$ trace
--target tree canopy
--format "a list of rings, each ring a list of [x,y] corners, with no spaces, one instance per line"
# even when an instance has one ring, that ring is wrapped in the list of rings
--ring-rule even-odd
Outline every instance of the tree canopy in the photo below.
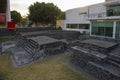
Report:
[[[20,24],[22,21],[22,17],[20,13],[14,10],[12,11],[11,12],[11,17],[13,21],[17,24]]]
[[[61,11],[57,6],[52,3],[47,3],[41,2],[43,3],[37,2],[29,6],[29,17],[28,15],[29,20],[35,23],[47,24],[51,23],[49,24],[55,24],[56,20],[60,18],[61,12]]]

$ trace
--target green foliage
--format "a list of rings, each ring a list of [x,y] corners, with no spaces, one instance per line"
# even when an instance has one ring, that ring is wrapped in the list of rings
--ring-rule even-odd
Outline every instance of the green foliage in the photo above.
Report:
[[[55,24],[56,20],[60,17],[58,16],[61,15],[61,11],[57,6],[52,3],[46,3],[42,2],[42,3],[37,2],[29,6],[29,16],[28,16],[30,21],[31,21],[37,24],[37,23],[46,24]]]
[[[11,12],[11,17],[16,24],[20,24],[22,20],[22,17],[20,13],[14,10],[12,11]]]
[[[6,22],[0,22],[0,26],[5,26]]]
[[[61,13],[58,17],[58,19],[64,20],[65,18],[65,12],[61,12]]]
[[[0,42],[3,42],[13,40],[13,37],[9,36],[10,37],[4,37],[0,38]]]
[[[22,25],[23,27],[27,27],[29,20],[28,22],[28,17],[27,16],[23,18],[22,21]]]

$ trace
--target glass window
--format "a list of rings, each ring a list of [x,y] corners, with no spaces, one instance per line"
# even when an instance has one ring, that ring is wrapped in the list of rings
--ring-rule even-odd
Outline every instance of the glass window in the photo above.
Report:
[[[92,22],[92,34],[95,35],[105,36],[112,37],[113,31],[113,22]]]
[[[66,25],[67,28],[71,28],[71,25],[69,24]]]
[[[78,28],[78,25],[76,24],[71,24],[71,28],[75,28],[74,29]]]
[[[67,24],[67,28],[74,28],[74,29],[78,28],[78,24]]]
[[[91,25],[87,24],[67,24],[67,28],[80,29],[89,29],[89,26]]]
[[[117,6],[111,6],[107,7],[107,16],[120,16],[120,5],[115,5]]]
[[[91,25],[87,24],[79,24],[79,29],[89,29],[89,26]]]

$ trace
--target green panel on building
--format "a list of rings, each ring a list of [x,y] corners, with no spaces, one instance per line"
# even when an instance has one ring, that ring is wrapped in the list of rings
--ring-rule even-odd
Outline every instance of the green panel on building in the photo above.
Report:
[[[103,36],[112,37],[113,33],[113,22],[92,22],[92,35],[98,35]]]

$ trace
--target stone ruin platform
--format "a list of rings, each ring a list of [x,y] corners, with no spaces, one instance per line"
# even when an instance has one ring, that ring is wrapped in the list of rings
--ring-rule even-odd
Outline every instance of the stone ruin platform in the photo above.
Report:
[[[80,34],[81,33],[73,31],[69,31],[53,30],[46,30],[48,31],[44,31],[28,32],[30,31],[26,32],[16,32],[15,38],[14,42],[15,40],[15,45],[16,45],[14,49],[12,51],[12,59],[13,63],[15,63],[17,67],[22,66],[23,66],[23,65],[31,63],[35,61],[45,59],[47,57],[63,53],[67,50],[67,46],[68,42],[66,41],[71,40],[77,39]]]
[[[49,46],[47,45],[51,46],[51,49],[53,45],[54,47],[56,44],[56,47],[60,45],[61,41],[47,36],[37,36],[39,37],[34,37],[28,38],[28,42],[29,40],[32,44],[33,41],[34,45],[36,42],[36,45],[43,46],[45,46],[41,48],[44,48]]]
[[[26,37],[29,37],[27,38],[31,37],[44,36],[48,36],[52,38],[59,39],[73,40],[78,39],[79,35],[81,35],[80,32],[72,31],[67,31],[61,30],[63,31],[59,30],[46,30],[48,31],[43,31],[29,32],[17,32],[16,36],[19,35]]]
[[[115,42],[102,40],[97,39],[93,39],[89,38],[87,39],[74,41],[74,42],[70,44],[73,46],[79,46],[93,51],[97,51],[104,54],[107,54],[114,50],[114,49],[118,47],[119,44],[118,43],[114,41]]]
[[[80,67],[82,69],[86,72],[97,78],[99,80],[120,80],[120,44],[119,42],[103,40],[87,38],[88,39],[86,39],[79,41],[74,42],[71,46],[69,50],[73,53],[71,54],[70,58],[70,62],[74,65]]]
[[[107,49],[115,47],[117,44],[117,43],[105,41],[98,40],[92,39],[89,39],[81,41],[81,43],[89,44],[97,46],[103,48]]]
[[[50,56],[56,55],[59,54],[64,53],[64,50],[65,52],[67,48],[66,45],[67,47],[66,43],[61,40],[59,40],[46,36],[40,36],[32,37],[34,36],[30,37],[25,37],[21,35],[17,35],[15,38],[15,43],[16,45],[14,49],[12,49],[12,60],[14,64],[16,67],[23,66],[26,64],[29,64],[36,61],[42,60]]]

